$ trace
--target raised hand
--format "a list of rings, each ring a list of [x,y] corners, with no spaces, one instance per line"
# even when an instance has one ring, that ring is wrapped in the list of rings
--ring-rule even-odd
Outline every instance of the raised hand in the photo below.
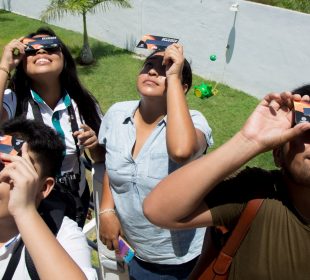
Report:
[[[174,75],[181,79],[182,77],[183,64],[184,64],[183,48],[181,44],[174,43],[167,47],[164,54],[163,61],[163,65],[166,65],[166,76],[169,80],[169,77],[174,76]]]
[[[0,156],[1,161],[5,161],[5,167],[0,173],[0,182],[4,182],[10,185],[10,196],[8,204],[8,209],[12,216],[23,214],[29,209],[32,211],[36,209],[37,196],[39,192],[40,182],[38,174],[33,164],[28,151],[28,147],[25,142],[22,147],[22,156],[15,156],[7,154],[1,153]]]
[[[8,69],[8,71],[11,71],[16,68],[24,56],[25,54],[25,46],[21,41],[23,37],[22,37],[18,39],[15,39],[10,42],[4,47],[0,65]]]
[[[96,133],[87,125],[86,124],[82,124],[81,126],[81,130],[75,132],[72,134],[78,138],[78,144],[83,146],[86,148],[90,149],[94,148],[98,145],[98,141]]]
[[[272,93],[266,96],[255,109],[241,130],[241,133],[247,140],[252,141],[257,144],[258,150],[262,152],[272,149],[294,138],[310,128],[310,123],[301,123],[294,126],[294,121],[293,102],[302,100],[309,101],[309,96],[294,95],[288,91],[280,94],[276,93]]]

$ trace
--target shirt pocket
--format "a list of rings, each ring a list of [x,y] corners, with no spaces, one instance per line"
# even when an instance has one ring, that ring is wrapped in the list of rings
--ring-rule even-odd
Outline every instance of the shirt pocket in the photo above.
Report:
[[[106,169],[109,170],[118,171],[122,170],[125,166],[124,156],[118,147],[112,145],[108,145],[107,147],[106,145]]]
[[[150,156],[149,160],[148,173],[148,177],[156,179],[161,179],[165,177],[169,174],[169,163],[170,161],[168,155],[165,153],[151,153]]]

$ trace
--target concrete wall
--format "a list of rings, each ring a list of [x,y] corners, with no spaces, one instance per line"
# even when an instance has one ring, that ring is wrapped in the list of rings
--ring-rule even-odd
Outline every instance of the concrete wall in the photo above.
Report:
[[[99,11],[94,15],[88,14],[88,31],[90,36],[113,44],[117,46],[140,52],[134,47],[143,34],[150,34],[178,38],[184,46],[186,57],[191,60],[194,72],[203,77],[224,83],[258,97],[264,96],[266,92],[288,90],[310,81],[310,15],[240,0],[155,0],[131,0],[133,9],[122,9],[112,6],[107,12]],[[39,18],[40,12],[48,5],[49,0],[0,0],[0,7],[33,18]],[[63,20],[50,22],[60,26],[77,31],[82,31],[82,21],[81,17],[66,16]],[[229,9],[236,1],[239,5],[239,12],[234,12]],[[209,59],[211,54],[217,54],[217,60],[213,62]]]

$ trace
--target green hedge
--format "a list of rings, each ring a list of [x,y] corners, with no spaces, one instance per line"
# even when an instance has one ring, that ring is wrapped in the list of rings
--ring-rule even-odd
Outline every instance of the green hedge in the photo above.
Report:
[[[308,0],[246,0],[248,1],[260,3],[284,8],[298,11],[306,13],[310,13],[310,1]]]

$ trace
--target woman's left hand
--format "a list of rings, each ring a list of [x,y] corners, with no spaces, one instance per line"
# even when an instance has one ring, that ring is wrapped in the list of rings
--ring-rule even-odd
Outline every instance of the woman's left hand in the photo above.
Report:
[[[166,65],[166,77],[168,78],[175,75],[179,78],[182,78],[182,73],[184,62],[183,50],[183,46],[179,44],[175,43],[170,45],[169,45],[165,51],[163,59],[163,65]]]
[[[92,149],[96,147],[98,144],[98,139],[96,134],[88,125],[84,124],[81,125],[81,130],[74,132],[73,134],[78,140],[78,144],[83,146],[88,149]]]

